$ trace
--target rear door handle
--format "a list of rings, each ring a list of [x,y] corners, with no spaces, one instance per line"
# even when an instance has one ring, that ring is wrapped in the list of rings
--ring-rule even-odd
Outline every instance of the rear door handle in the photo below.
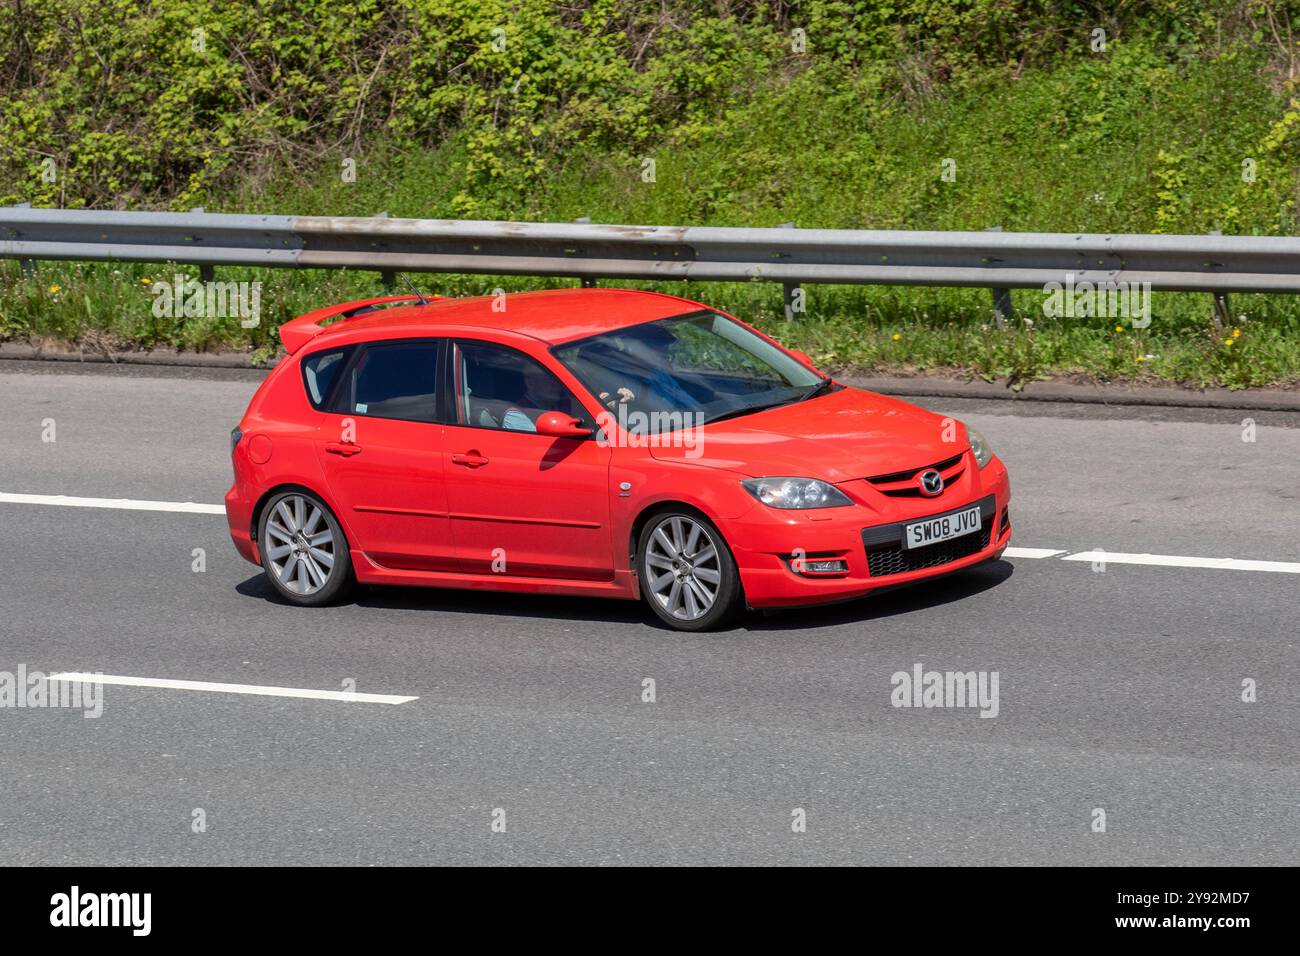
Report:
[[[346,457],[357,454],[362,450],[360,446],[353,443],[330,442],[325,445],[325,450],[329,453],[340,455]]]
[[[465,453],[453,454],[451,458],[453,463],[463,465],[470,467],[479,467],[487,464],[490,460],[474,451]]]

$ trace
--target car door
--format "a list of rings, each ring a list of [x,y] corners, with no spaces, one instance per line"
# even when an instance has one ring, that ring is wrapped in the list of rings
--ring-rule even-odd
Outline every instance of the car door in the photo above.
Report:
[[[447,383],[451,406],[445,431],[445,466],[452,533],[463,570],[474,573],[602,581],[614,579],[608,486],[611,449],[593,438],[558,438],[536,434],[533,424],[544,411],[561,411],[595,428],[590,415],[566,387],[538,361],[513,348],[485,341],[462,340],[449,343]]]
[[[356,349],[338,382],[333,385],[318,436],[318,450],[326,480],[354,539],[349,543],[383,567],[405,570],[454,571],[459,569],[450,530],[443,466],[442,428],[437,415],[438,370],[442,362],[440,339],[373,342]]]

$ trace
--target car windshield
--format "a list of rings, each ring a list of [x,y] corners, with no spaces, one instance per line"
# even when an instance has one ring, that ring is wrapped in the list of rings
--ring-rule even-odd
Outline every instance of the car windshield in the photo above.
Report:
[[[656,434],[681,428],[685,424],[703,424],[797,401],[827,380],[763,338],[725,316],[709,311],[662,319],[590,337],[554,348],[554,354],[625,428],[635,432]]]

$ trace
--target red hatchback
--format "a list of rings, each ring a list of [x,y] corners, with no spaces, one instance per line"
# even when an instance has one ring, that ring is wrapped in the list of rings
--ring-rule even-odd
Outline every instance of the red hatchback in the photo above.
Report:
[[[426,301],[406,296],[347,303],[302,316],[280,329],[288,355],[265,379],[231,439],[235,481],[225,500],[231,533],[240,554],[263,567],[275,591],[296,604],[321,605],[339,597],[352,582],[644,599],[657,616],[675,629],[704,630],[723,625],[743,607],[767,608],[832,602],[966,568],[999,557],[1010,539],[1008,472],[980,436],[957,421],[825,378],[807,359],[726,314],[681,298],[645,292],[587,289]]]

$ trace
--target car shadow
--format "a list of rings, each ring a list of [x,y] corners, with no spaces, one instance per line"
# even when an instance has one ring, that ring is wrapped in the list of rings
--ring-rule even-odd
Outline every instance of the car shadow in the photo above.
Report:
[[[742,626],[753,631],[810,629],[895,617],[925,610],[967,599],[998,586],[1013,575],[1014,567],[1010,562],[1001,559],[949,575],[882,591],[841,603],[767,611],[747,615]]]
[[[361,586],[346,603],[365,608],[436,611],[543,619],[612,623],[643,624],[667,631],[673,631],[640,602],[620,600],[465,590],[387,586],[377,587]],[[1011,577],[1015,567],[1003,559],[940,578],[923,581],[836,604],[746,613],[730,631],[804,630],[899,616],[964,600],[996,587]],[[235,586],[238,594],[286,606],[291,605],[272,588],[261,572]]]

